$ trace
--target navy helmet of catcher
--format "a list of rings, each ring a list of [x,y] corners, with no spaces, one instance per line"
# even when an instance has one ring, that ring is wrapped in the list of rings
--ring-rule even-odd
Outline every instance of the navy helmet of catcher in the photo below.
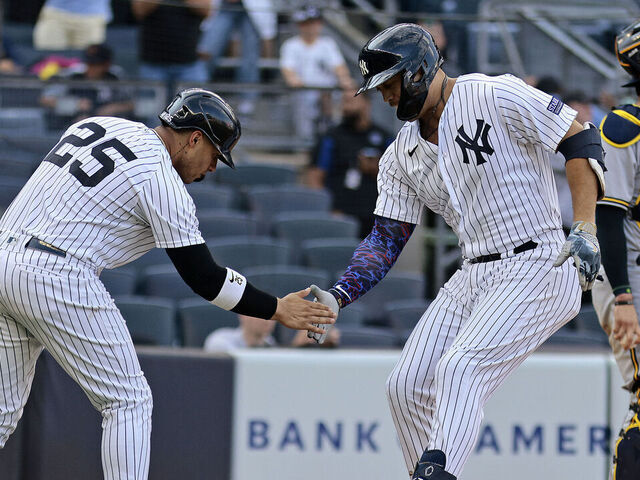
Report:
[[[615,53],[620,64],[624,69],[628,73],[634,78],[623,87],[640,85],[640,20],[636,20],[619,33],[616,37],[615,46]]]
[[[230,105],[216,94],[210,91],[198,88],[191,88],[180,92],[158,117],[166,125],[176,130],[183,129],[196,129],[202,132],[220,152],[220,160],[230,167],[235,168],[231,155],[231,151],[240,138],[241,132],[240,123]]]
[[[402,72],[402,84],[401,95],[396,113],[398,118],[403,121],[413,121],[418,117],[426,100],[430,85],[443,60],[431,34],[419,25],[403,23],[387,28],[371,39],[363,48],[359,56],[359,67],[364,80],[363,84],[356,94],[375,88],[396,75]]]

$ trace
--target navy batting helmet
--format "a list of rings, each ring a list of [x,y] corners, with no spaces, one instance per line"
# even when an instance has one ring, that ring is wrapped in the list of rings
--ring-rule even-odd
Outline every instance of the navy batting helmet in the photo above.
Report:
[[[241,132],[240,124],[233,110],[221,97],[214,93],[203,89],[191,88],[179,92],[174,99],[159,116],[160,120],[165,124],[174,129],[196,129],[201,131],[213,144],[220,152],[222,161],[230,167],[235,168],[231,155],[231,151],[239,139]]]
[[[620,64],[628,73],[634,77],[632,81],[622,86],[634,86],[640,84],[640,22],[638,20],[625,28],[616,36],[615,47],[615,53]]]
[[[364,81],[356,95],[378,86],[398,74],[402,75],[401,95],[397,110],[397,116],[400,120],[407,121],[415,120],[421,111],[427,96],[430,85],[443,60],[431,34],[423,28],[417,25],[404,23],[389,27],[370,39],[360,52],[359,59],[359,67]],[[422,72],[422,77],[416,80],[414,78],[418,72]]]

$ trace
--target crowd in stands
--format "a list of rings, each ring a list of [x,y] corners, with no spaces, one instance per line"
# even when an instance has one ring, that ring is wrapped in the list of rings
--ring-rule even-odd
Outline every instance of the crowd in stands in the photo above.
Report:
[[[189,187],[198,209],[202,230],[215,258],[239,268],[257,285],[277,294],[302,288],[313,282],[326,289],[347,263],[356,244],[369,232],[373,221],[378,161],[396,132],[375,125],[371,116],[371,98],[365,95],[354,97],[357,75],[354,65],[348,65],[338,43],[326,30],[321,9],[312,4],[300,4],[286,15],[277,13],[271,0],[180,0],[159,2],[146,0],[39,0],[34,24],[16,21],[15,5],[5,8],[5,24],[32,30],[30,38],[13,38],[0,27],[0,94],[4,79],[32,76],[44,81],[37,98],[15,114],[28,141],[18,144],[11,123],[14,114],[6,105],[18,106],[26,91],[3,89],[0,129],[0,208],[5,208],[60,133],[68,124],[93,115],[114,115],[155,124],[155,115],[147,116],[140,106],[142,95],[125,80],[151,80],[165,85],[167,97],[182,83],[198,84],[226,80],[224,59],[235,58],[233,82],[254,87],[272,77],[261,67],[268,64],[281,86],[288,87],[293,135],[308,148],[309,163],[304,174],[284,166],[240,164],[238,171],[217,170],[215,182]],[[219,344],[308,346],[308,340],[283,331],[263,322],[260,334],[249,334],[252,322],[216,308],[198,299],[184,286],[163,252],[158,251],[103,275],[139,343],[200,347]],[[359,345],[400,346],[425,309],[427,291],[423,277],[392,275],[359,302],[345,309],[329,346]],[[462,21],[426,22],[447,61],[443,68],[452,77],[475,69]],[[581,91],[563,92],[558,81],[552,77],[528,80],[578,110],[579,121],[599,123],[607,111],[618,102],[608,94],[596,99]],[[478,2],[451,2],[431,0],[402,0],[399,7],[410,14],[433,13],[475,13]],[[268,119],[274,112],[258,110],[259,91],[248,89],[233,103],[244,124],[259,114]],[[556,158],[557,181],[565,226],[571,223],[571,204],[561,159]],[[116,16],[132,36],[109,38],[111,22]],[[325,234],[308,223],[310,209],[323,212],[313,223],[324,225]],[[291,289],[277,283],[278,277],[292,278]],[[40,111],[44,128],[41,136],[35,135]],[[117,59],[130,59],[133,50],[136,61],[119,65]],[[218,338],[209,335],[217,326],[231,329],[217,332]],[[155,312],[153,325],[144,322],[151,311]]]

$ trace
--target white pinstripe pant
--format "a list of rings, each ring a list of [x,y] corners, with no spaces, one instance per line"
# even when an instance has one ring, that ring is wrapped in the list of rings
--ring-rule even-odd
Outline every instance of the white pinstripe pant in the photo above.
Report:
[[[458,477],[477,439],[486,401],[516,367],[554,332],[579,312],[581,294],[575,269],[568,261],[556,269],[552,265],[562,244],[554,242],[529,251],[493,262],[473,264],[466,262],[444,286],[417,325],[406,343],[399,361],[387,381],[387,396],[409,474],[425,449],[440,449],[447,455],[447,471]]]
[[[44,347],[81,387],[93,405],[103,415],[102,458],[104,478],[108,480],[145,480],[148,475],[152,402],[151,392],[141,369],[129,334],[123,319],[110,296],[98,278],[97,272],[72,259],[64,259],[48,253],[23,249],[26,242],[23,238],[9,245],[4,241],[0,250],[0,382],[2,389],[0,396],[0,448],[14,431],[30,392],[36,360]]]

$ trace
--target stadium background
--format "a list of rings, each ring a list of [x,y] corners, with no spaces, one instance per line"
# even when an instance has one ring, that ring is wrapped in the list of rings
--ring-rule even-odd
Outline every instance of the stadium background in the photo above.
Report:
[[[236,315],[213,308],[187,290],[162,251],[154,251],[130,265],[103,273],[103,279],[121,308],[137,344],[155,399],[151,479],[176,478],[243,480],[260,476],[264,478],[405,478],[400,454],[384,400],[383,383],[412,325],[461,258],[454,237],[440,220],[428,215],[389,276],[378,288],[340,314],[341,347],[324,351],[286,348],[292,333],[278,329],[275,335],[283,349],[217,355],[201,351],[205,335],[216,328],[237,325]],[[197,205],[202,228],[215,258],[244,272],[254,283],[278,295],[315,283],[327,287],[349,259],[344,256],[358,242],[357,220],[334,212],[330,191],[308,188],[306,170],[317,138],[299,138],[294,131],[295,92],[286,86],[279,71],[278,50],[283,41],[297,32],[290,16],[302,3],[291,0],[273,0],[278,27],[272,56],[259,59],[260,83],[239,85],[232,77],[240,62],[231,46],[207,87],[217,92],[237,107],[251,92],[258,96],[253,114],[243,117],[243,135],[236,152],[237,172],[222,168],[201,184],[189,187]],[[559,94],[583,93],[594,110],[606,111],[631,92],[619,88],[625,77],[612,52],[614,34],[640,13],[638,2],[464,1],[331,0],[311,3],[321,8],[325,33],[336,40],[356,83],[360,77],[355,65],[358,51],[371,34],[401,19],[442,24],[448,40],[445,52],[453,72],[513,73],[532,81],[553,77]],[[579,316],[555,335],[490,402],[479,443],[464,478],[480,478],[515,471],[521,479],[575,477],[598,480],[606,478],[607,444],[626,408],[617,373],[587,297]],[[56,143],[65,124],[53,123],[41,97],[79,89],[114,88],[110,83],[67,80],[42,74],[42,61],[55,64],[55,58],[82,59],[83,51],[37,51],[32,43],[33,28],[42,0],[3,1],[1,31],[19,71],[0,75],[0,208],[5,208],[49,149]],[[74,384],[45,355],[40,361],[34,391],[19,429],[0,453],[0,478],[12,479],[99,478],[99,418]],[[113,21],[108,25],[106,42],[124,73],[116,86],[133,100],[134,117],[154,127],[157,114],[177,89],[194,84],[169,85],[137,78],[139,29],[127,0],[112,0]],[[400,126],[391,111],[374,98],[372,118],[377,125],[393,134]],[[310,210],[326,217],[313,231],[308,224]],[[340,122],[337,95],[330,122]]]

